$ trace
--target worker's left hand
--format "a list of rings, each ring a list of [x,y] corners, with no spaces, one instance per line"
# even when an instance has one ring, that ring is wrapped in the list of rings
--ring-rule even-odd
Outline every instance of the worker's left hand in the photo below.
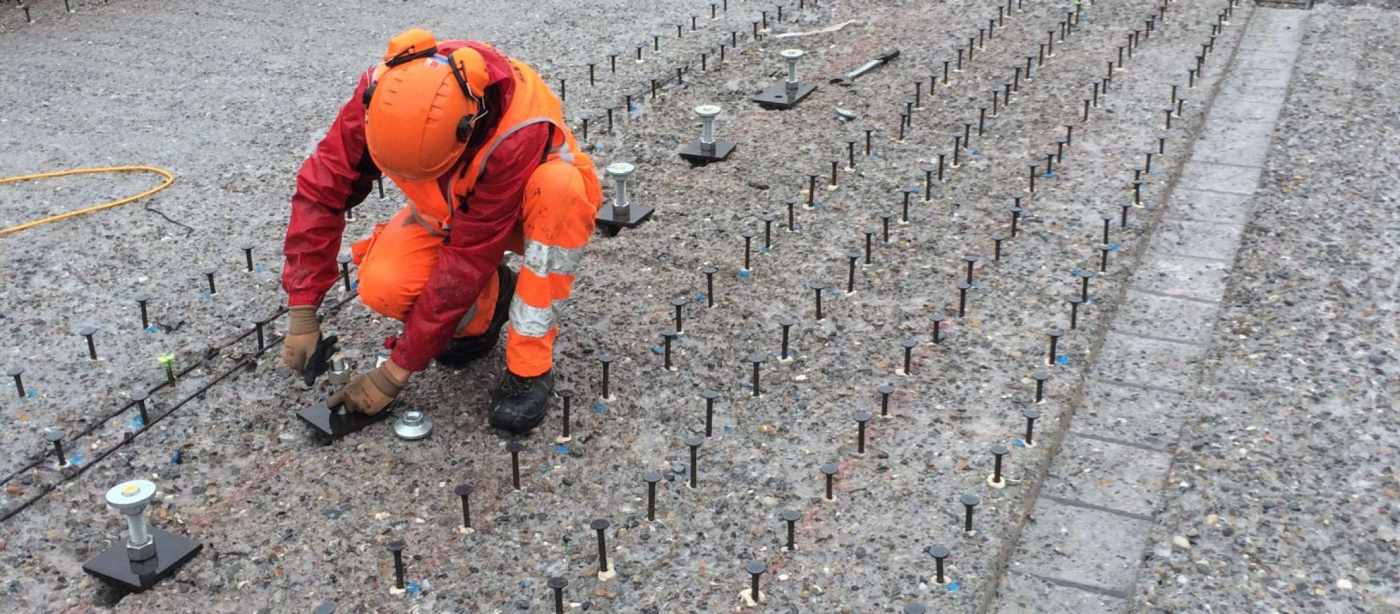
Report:
[[[328,400],[327,405],[332,408],[343,404],[346,410],[371,415],[377,414],[385,409],[393,400],[407,382],[411,373],[390,361],[385,361],[382,365],[368,373],[356,375],[344,388],[334,393]]]

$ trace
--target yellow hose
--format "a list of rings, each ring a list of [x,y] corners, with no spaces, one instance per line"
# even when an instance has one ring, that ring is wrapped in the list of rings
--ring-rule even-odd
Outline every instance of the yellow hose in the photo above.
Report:
[[[168,170],[156,167],[143,165],[121,166],[74,169],[19,176],[0,178],[0,185],[72,175],[85,174],[147,172],[162,175],[163,180],[161,184],[153,188],[132,196],[85,208],[27,222],[0,230],[1,237],[46,224],[128,204],[154,194],[167,188],[175,182],[175,176]]]

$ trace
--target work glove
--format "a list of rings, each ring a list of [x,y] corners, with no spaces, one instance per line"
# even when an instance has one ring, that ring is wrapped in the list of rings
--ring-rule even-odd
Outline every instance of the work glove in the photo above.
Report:
[[[346,410],[371,415],[378,414],[389,405],[407,382],[406,378],[398,379],[392,370],[391,363],[387,361],[368,373],[356,375],[346,386],[329,397],[327,404],[332,409],[342,404]]]
[[[320,330],[315,305],[291,306],[288,311],[288,333],[283,341],[281,358],[284,365],[297,373],[302,373],[316,350],[320,339]]]

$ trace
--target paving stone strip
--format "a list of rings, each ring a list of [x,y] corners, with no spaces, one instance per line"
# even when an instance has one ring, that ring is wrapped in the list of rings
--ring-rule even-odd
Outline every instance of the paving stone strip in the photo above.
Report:
[[[1066,434],[1007,566],[993,610],[998,612],[1127,611],[1155,514],[1161,507],[1178,429],[1191,405],[1186,401],[1199,382],[1217,314],[1263,166],[1291,77],[1307,12],[1256,8],[1199,136],[1168,201],[1192,203],[1164,210],[1151,242],[1130,283],[1083,390],[1083,406],[1065,423]],[[1165,429],[1142,428],[1145,437],[1133,432],[1133,424],[1166,421]]]

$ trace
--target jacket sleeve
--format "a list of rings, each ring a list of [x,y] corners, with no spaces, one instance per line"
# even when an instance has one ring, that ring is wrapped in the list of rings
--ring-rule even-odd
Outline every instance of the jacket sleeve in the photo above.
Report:
[[[522,213],[522,199],[526,182],[542,160],[549,133],[547,124],[528,126],[511,135],[496,148],[476,184],[470,199],[453,210],[449,237],[439,252],[438,260],[425,287],[406,317],[404,332],[395,345],[391,360],[409,371],[421,371],[444,348],[462,318],[474,303],[500,263],[507,244]]]
[[[291,306],[319,304],[338,276],[336,258],[345,224],[343,212],[363,201],[380,173],[368,153],[364,130],[365,109],[362,98],[371,76],[368,71],[361,76],[352,96],[342,107],[330,128],[298,172],[284,244],[285,263],[281,280]]]

